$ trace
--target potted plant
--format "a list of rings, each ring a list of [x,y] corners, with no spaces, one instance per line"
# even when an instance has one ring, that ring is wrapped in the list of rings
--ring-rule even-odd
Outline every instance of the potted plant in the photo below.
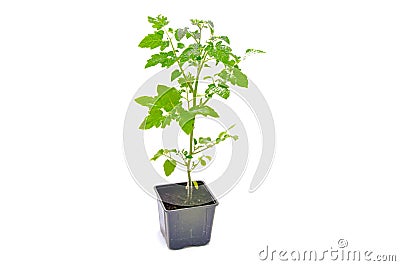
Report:
[[[159,15],[155,17],[148,17],[148,21],[154,30],[141,40],[139,47],[158,51],[147,60],[145,68],[160,65],[164,68],[171,68],[171,84],[159,84],[156,89],[156,95],[139,97],[134,100],[139,104],[148,108],[148,113],[138,128],[145,130],[152,128],[164,128],[168,126],[174,121],[178,123],[183,132],[188,135],[188,146],[185,150],[174,147],[162,147],[150,160],[165,159],[163,166],[165,175],[170,176],[178,164],[185,168],[187,176],[187,182],[181,183],[175,183],[154,186],[158,199],[158,203],[161,231],[170,249],[178,249],[188,246],[206,245],[210,240],[212,226],[215,208],[219,203],[204,182],[192,179],[192,172],[200,165],[205,166],[212,158],[205,151],[229,139],[236,141],[238,136],[229,134],[231,127],[224,131],[214,138],[195,135],[195,126],[196,116],[209,116],[215,118],[219,117],[218,113],[209,105],[209,100],[213,97],[227,99],[230,95],[230,86],[248,87],[248,78],[238,66],[248,55],[265,52],[259,50],[247,49],[243,57],[234,54],[230,46],[229,37],[215,34],[213,21],[192,19],[190,27],[179,28],[175,29],[168,26],[169,22],[165,16]],[[213,75],[203,76],[201,71],[206,68],[211,68],[216,70]]]

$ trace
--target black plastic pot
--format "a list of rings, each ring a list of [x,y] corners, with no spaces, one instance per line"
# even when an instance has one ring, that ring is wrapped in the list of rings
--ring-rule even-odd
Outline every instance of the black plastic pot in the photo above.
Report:
[[[199,246],[206,245],[210,241],[215,208],[218,204],[217,200],[206,185],[202,181],[198,181],[199,189],[192,188],[191,196],[186,187],[186,183],[168,184],[155,186],[154,188],[158,197],[158,206],[160,226],[161,231],[166,241],[167,245],[170,249],[180,249],[189,246]]]

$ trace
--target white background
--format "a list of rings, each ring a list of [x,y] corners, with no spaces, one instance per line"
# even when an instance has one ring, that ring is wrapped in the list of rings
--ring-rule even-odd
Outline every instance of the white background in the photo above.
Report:
[[[144,262],[156,265],[269,264],[258,259],[258,252],[268,244],[272,248],[324,250],[336,245],[338,238],[346,238],[353,249],[367,248],[383,253],[396,253],[400,260],[399,229],[400,127],[399,123],[400,55],[400,4],[396,1],[241,1],[87,1],[1,1],[0,9],[0,265],[139,265]],[[144,70],[144,64],[150,54],[136,45],[150,29],[145,18],[159,13],[167,15],[175,26],[185,25],[189,19],[195,17],[214,20],[217,32],[231,36],[232,47],[238,51],[251,47],[266,50],[266,55],[249,59],[243,67],[248,75],[262,90],[272,110],[276,124],[277,146],[274,164],[265,183],[253,195],[247,192],[252,172],[250,168],[237,188],[221,200],[217,208],[211,242],[207,246],[176,251],[167,250],[159,232],[156,202],[142,191],[131,178],[123,157],[122,134],[125,111],[136,89],[159,69]]]

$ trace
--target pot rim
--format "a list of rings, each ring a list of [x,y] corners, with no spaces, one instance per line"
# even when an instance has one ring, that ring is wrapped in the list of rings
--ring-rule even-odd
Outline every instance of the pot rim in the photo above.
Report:
[[[167,210],[164,205],[157,188],[169,186],[174,185],[184,184],[188,182],[171,183],[156,185],[153,187],[155,191],[157,196],[157,200],[161,202],[163,204],[161,204],[164,211],[168,212],[172,212],[184,210],[189,209],[200,208],[215,207],[219,205],[219,203],[217,199],[203,180],[196,180],[196,182],[201,182],[204,187],[211,196],[214,202],[215,203],[207,204],[208,205],[190,206],[172,210]]]

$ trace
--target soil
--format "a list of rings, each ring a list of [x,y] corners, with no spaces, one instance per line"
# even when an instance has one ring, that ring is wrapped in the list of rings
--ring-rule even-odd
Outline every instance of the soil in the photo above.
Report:
[[[191,198],[188,194],[188,190],[186,188],[186,182],[180,183],[157,186],[156,189],[164,205],[166,210],[173,210],[206,205],[211,205],[216,203],[216,201],[205,186],[202,181],[197,181],[199,189],[193,188]]]

